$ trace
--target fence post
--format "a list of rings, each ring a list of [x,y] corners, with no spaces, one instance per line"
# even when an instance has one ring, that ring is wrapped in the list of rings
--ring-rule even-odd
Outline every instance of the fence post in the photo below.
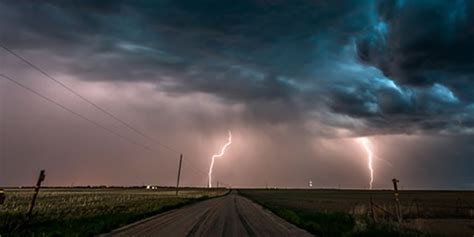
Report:
[[[41,183],[44,181],[45,177],[45,171],[43,170],[41,170],[36,184],[32,200],[30,204],[29,209],[27,215],[29,218],[31,215],[33,210],[37,197],[39,190],[41,186]]]
[[[418,199],[415,199],[415,203],[416,213],[416,218],[419,218],[419,208]]]
[[[4,191],[1,187],[0,190],[0,205],[4,205],[2,204],[4,203],[6,198],[5,195]]]
[[[392,180],[394,187],[394,193],[396,205],[396,211],[398,222],[401,223],[402,219],[400,204],[399,194],[398,189],[397,183],[400,181],[396,179],[397,178],[392,179]]]
[[[372,218],[374,222],[376,222],[376,218],[374,210],[374,206],[372,196],[370,196],[369,206],[370,210],[371,218]]]

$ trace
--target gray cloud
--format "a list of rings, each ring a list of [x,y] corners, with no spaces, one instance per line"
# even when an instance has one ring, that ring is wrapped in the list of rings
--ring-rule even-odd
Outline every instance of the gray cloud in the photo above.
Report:
[[[263,108],[250,108],[248,112],[260,114],[264,120],[279,117],[291,120],[293,116],[285,116],[287,108],[302,116],[317,111],[325,110],[363,120],[374,131],[400,133],[400,126],[389,127],[395,121],[403,121],[410,130],[452,130],[460,119],[466,127],[472,121],[467,117],[472,111],[467,108],[473,101],[469,77],[472,63],[468,50],[461,51],[470,41],[469,24],[471,4],[453,3],[444,7],[446,13],[435,13],[445,5],[440,3],[424,4],[413,3],[401,5],[394,1],[380,1],[375,4],[370,1],[302,1],[298,4],[286,1],[272,2],[246,1],[235,3],[209,0],[205,2],[171,1],[152,3],[145,1],[127,2],[107,1],[103,2],[89,1],[85,3],[54,1],[42,3],[3,1],[3,42],[19,50],[39,50],[58,58],[48,64],[60,65],[58,71],[75,75],[84,80],[115,81],[148,81],[159,84],[161,88],[171,93],[183,94],[197,92],[214,94],[232,103],[242,102],[265,107],[278,101],[286,106],[272,109],[271,117],[255,111],[268,110]],[[432,20],[433,27],[427,29],[426,24],[417,24],[424,14]],[[364,66],[357,60],[357,56],[378,67]],[[405,31],[420,32],[406,37],[400,37]],[[449,118],[437,116],[448,112],[454,114]],[[436,25],[443,25],[446,29],[437,32]],[[410,29],[419,26],[425,30]],[[257,101],[269,101],[268,105]],[[7,22],[16,26],[6,26]]]
[[[45,1],[41,2],[2,0],[0,4],[0,41],[56,76],[76,85],[87,84],[117,86],[106,90],[124,96],[136,93],[133,105],[124,105],[132,111],[123,115],[132,117],[137,124],[155,125],[164,131],[155,133],[173,136],[169,143],[180,144],[180,136],[186,136],[187,132],[176,132],[165,124],[176,123],[176,129],[192,130],[193,134],[204,140],[231,127],[246,130],[252,141],[269,151],[283,144],[288,146],[287,156],[309,157],[314,153],[312,137],[335,138],[373,135],[411,134],[437,136],[467,136],[474,132],[474,101],[472,39],[473,4],[466,1],[393,1],[327,0],[269,1],[246,0],[237,2],[224,0],[186,1]],[[29,69],[2,51],[1,56],[7,66],[2,69],[6,74],[22,78],[36,86],[50,88],[54,86],[43,82]],[[184,139],[189,148],[185,151],[204,158],[208,154],[191,141]],[[110,99],[96,98],[120,112],[123,101],[110,95]],[[248,131],[270,134],[271,138],[280,137],[273,146],[259,141],[260,136]],[[263,156],[265,152],[255,148],[248,157]],[[270,154],[287,162],[279,151]],[[87,87],[92,97],[99,93]],[[349,155],[332,153],[333,157],[345,157]],[[465,149],[467,142],[455,149]],[[62,99],[70,95],[62,94],[57,97]],[[154,93],[150,93],[147,86],[152,86]],[[134,117],[133,112],[143,115]]]

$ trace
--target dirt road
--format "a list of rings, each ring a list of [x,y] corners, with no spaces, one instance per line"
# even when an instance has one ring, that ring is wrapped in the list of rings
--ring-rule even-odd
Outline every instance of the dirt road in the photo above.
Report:
[[[246,198],[240,196],[234,191],[226,196],[208,200],[178,209],[164,213],[116,230],[105,236],[171,236],[175,237],[186,236],[257,236],[312,236],[307,232],[296,227]]]

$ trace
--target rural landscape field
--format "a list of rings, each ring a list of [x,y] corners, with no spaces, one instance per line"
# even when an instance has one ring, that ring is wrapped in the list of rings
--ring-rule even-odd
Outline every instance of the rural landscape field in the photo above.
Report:
[[[305,189],[239,189],[238,194],[248,198],[284,219],[316,236],[330,237],[345,236],[468,236],[474,229],[474,207],[470,205],[474,200],[474,192],[463,191],[400,191],[402,221],[397,220],[393,191],[386,191]],[[45,188],[41,191],[31,218],[26,215],[33,192],[30,188],[5,189],[9,197],[0,210],[0,235],[5,236],[89,236],[107,233],[122,226],[175,209],[205,201],[211,198],[219,198],[229,194],[229,189],[182,188],[177,196],[174,188],[145,189],[145,187],[125,188]]]
[[[202,200],[223,195],[228,191],[224,189],[182,189],[177,197],[174,189],[164,188],[152,190],[148,190],[144,188],[46,188],[41,190],[33,213],[31,217],[26,216],[33,192],[32,188],[12,189],[6,189],[7,198],[5,202],[0,208],[0,236],[91,236],[108,232],[113,229],[150,216]]]
[[[388,190],[384,191],[348,190],[304,190],[300,189],[282,190],[243,189],[238,191],[243,195],[261,204],[287,220],[309,231],[317,236],[468,236],[474,231],[474,207],[470,204],[474,202],[474,192],[438,191],[400,191],[402,222],[397,222],[396,209],[393,192]]]
[[[0,0],[0,237],[17,236],[186,237],[474,237],[474,0],[27,0]]]

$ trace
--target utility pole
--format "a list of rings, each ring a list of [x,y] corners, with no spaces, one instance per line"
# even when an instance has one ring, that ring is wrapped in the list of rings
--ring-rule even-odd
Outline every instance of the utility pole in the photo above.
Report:
[[[402,219],[400,204],[399,194],[398,189],[398,185],[397,185],[399,181],[395,178],[393,179],[392,180],[394,188],[394,193],[396,205],[397,218],[399,223],[401,223]]]
[[[29,218],[31,215],[33,210],[37,197],[41,184],[44,181],[45,177],[45,171],[43,170],[41,170],[37,181],[33,196],[32,201],[31,201],[27,215]]]
[[[5,115],[9,113],[6,110],[6,103],[3,102],[6,101],[7,95],[6,91],[5,86],[1,86],[0,89],[0,125],[0,178],[2,182],[1,184],[6,184],[4,180],[7,176],[5,175],[6,171],[5,167],[6,163],[5,164],[6,158],[6,151],[7,147],[6,142],[6,121],[7,119]],[[0,188],[0,206],[4,203],[6,198],[5,195],[3,188]],[[5,60],[1,60],[0,65],[5,65]],[[3,66],[1,69],[4,70]]]
[[[179,188],[180,176],[181,172],[182,162],[183,155],[181,153],[180,156],[179,164],[178,173],[177,179],[176,190],[176,195],[178,195]]]

